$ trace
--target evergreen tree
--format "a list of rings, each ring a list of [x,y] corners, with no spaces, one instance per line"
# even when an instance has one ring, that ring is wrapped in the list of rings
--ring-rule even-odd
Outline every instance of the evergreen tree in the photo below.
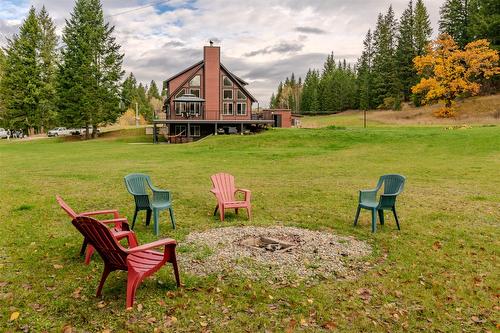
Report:
[[[427,45],[429,44],[431,38],[432,32],[431,24],[427,10],[422,0],[417,0],[415,7],[414,14],[414,39],[416,54],[420,56],[425,54]]]
[[[147,92],[148,99],[154,98],[159,99],[161,99],[158,89],[158,88],[154,80],[151,80],[151,82],[149,88]]]
[[[374,54],[373,49],[373,43],[371,30],[368,30],[365,39],[363,43],[363,51],[357,65],[357,70],[358,78],[357,76],[358,86],[358,95],[359,107],[364,110],[370,109],[374,107],[372,92],[373,80],[373,75],[372,71],[373,65],[373,58]]]
[[[5,63],[3,76],[0,89],[5,110],[4,115],[8,122],[8,126],[12,128],[21,128],[29,131],[30,134],[34,134],[34,128],[40,125],[39,108],[39,104],[40,92],[42,84],[40,76],[41,70],[38,57],[41,37],[41,32],[36,13],[34,7],[31,7],[27,17],[20,28],[19,34],[8,40],[6,59]]]
[[[446,0],[440,9],[439,30],[441,34],[445,33],[451,36],[462,49],[470,40],[468,33],[469,17],[469,0]]]
[[[276,98],[274,93],[272,93],[269,104],[269,108],[273,108],[275,104],[275,100]]]
[[[500,50],[500,2],[497,0],[470,0],[469,12],[470,10],[469,20],[468,35],[473,39],[480,39],[484,38],[489,40],[493,49]]]
[[[41,33],[40,48],[40,70],[41,86],[39,100],[39,121],[38,121],[42,131],[49,128],[49,126],[54,125],[57,116],[55,98],[56,100],[56,87],[57,55],[56,50],[58,39],[55,31],[56,29],[54,22],[50,17],[44,6],[43,6],[38,15],[38,19]]]
[[[120,47],[113,36],[114,27],[110,27],[109,23],[105,23],[102,7],[100,0],[77,0],[70,18],[66,23],[63,33],[64,46],[62,52],[62,58],[63,62],[59,69],[58,87],[59,105],[62,117],[68,126],[83,126],[87,128],[91,125],[95,128],[100,125],[115,122],[121,112],[119,107],[120,95],[120,80],[123,74],[121,67],[123,56],[119,51]],[[94,137],[97,131],[92,131]],[[88,130],[85,137],[88,138]]]
[[[164,97],[167,95],[167,87],[166,83],[168,82],[164,81],[162,83],[162,87],[161,96]]]
[[[149,99],[147,95],[147,91],[146,87],[143,86],[140,82],[137,88],[137,93],[136,93],[139,110],[139,112],[146,120],[150,121],[154,118],[152,105],[149,103]]]
[[[6,123],[6,118],[5,109],[2,96],[0,92],[0,125],[6,127],[8,127]],[[1,89],[4,70],[5,64],[6,58],[5,60],[5,55],[2,49],[0,47],[0,89]]]
[[[135,77],[133,73],[131,72],[127,78],[126,78],[122,84],[121,95],[121,99],[123,104],[127,108],[135,107],[134,104],[136,100],[137,102],[137,82]]]
[[[398,77],[401,84],[401,87],[404,100],[407,101],[411,93],[411,88],[416,82],[416,72],[413,65],[413,60],[416,55],[414,32],[415,30],[413,4],[411,0],[410,1],[408,6],[404,11],[400,20],[399,31],[397,39],[397,45],[395,54],[397,67]]]

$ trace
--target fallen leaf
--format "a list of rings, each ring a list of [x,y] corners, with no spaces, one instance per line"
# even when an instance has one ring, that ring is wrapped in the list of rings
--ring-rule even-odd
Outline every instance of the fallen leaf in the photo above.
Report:
[[[294,330],[297,324],[297,321],[295,319],[291,319],[287,327],[285,332],[288,333],[292,333]]]
[[[101,332],[104,333],[111,333],[111,330],[107,329],[105,329]]]
[[[203,327],[205,327],[209,325],[205,322],[200,322],[199,324]]]
[[[362,300],[366,303],[367,303],[370,301],[371,297],[371,292],[369,289],[365,288],[361,288],[357,290],[357,293]]]
[[[107,305],[104,301],[100,301],[97,305],[97,307],[101,309],[102,308],[103,308]]]
[[[65,266],[59,264],[55,264],[52,266],[56,269],[61,269]]]
[[[434,250],[438,250],[442,248],[442,243],[438,241],[437,241],[435,242],[434,242],[433,246],[432,246]]]
[[[79,287],[75,289],[72,294],[72,297],[77,299],[81,297],[80,292],[82,291],[82,287]]]
[[[72,326],[70,325],[65,325],[62,329],[62,333],[72,333],[73,331]]]
[[[313,299],[309,299],[306,301],[310,304],[313,304],[314,300],[313,302]]]
[[[325,322],[322,326],[324,328],[328,330],[332,330],[336,329],[337,326],[335,322],[331,321],[327,321],[329,322]]]
[[[268,297],[271,301],[272,300],[275,298],[271,295],[268,295]]]
[[[175,293],[171,291],[168,291],[166,294],[167,297],[169,298],[173,298],[175,297]]]
[[[472,316],[471,319],[473,322],[478,323],[483,323],[487,320],[481,319],[477,316]]]
[[[137,309],[140,313],[143,309],[143,305],[139,303],[137,306]]]
[[[20,314],[20,313],[16,311],[14,312],[10,315],[10,321],[13,321],[17,320]]]
[[[155,317],[151,317],[147,319],[147,322],[151,324],[155,323],[157,320]]]
[[[307,320],[303,318],[301,318],[300,321],[300,325],[303,326],[307,327],[308,325]]]
[[[173,316],[167,316],[165,319],[164,327],[165,325],[165,327],[169,327],[173,325],[177,322],[177,318]]]

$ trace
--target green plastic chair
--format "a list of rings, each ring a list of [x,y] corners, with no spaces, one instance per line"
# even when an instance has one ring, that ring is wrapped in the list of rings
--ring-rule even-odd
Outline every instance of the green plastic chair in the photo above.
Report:
[[[153,213],[154,227],[156,236],[159,234],[159,225],[158,220],[159,212],[168,208],[173,228],[174,230],[176,226],[172,205],[172,197],[170,191],[160,189],[154,186],[149,176],[145,174],[135,173],[134,174],[130,174],[124,177],[125,182],[128,192],[134,196],[135,204],[136,204],[132,226],[132,230],[135,224],[136,218],[139,211],[143,210],[147,210],[146,225],[149,225],[151,215],[151,211]],[[148,194],[146,186],[152,191],[152,199]]]
[[[400,227],[395,205],[397,197],[403,190],[406,177],[396,174],[390,174],[381,176],[375,189],[367,190],[361,190],[359,196],[359,202],[354,223],[356,227],[361,208],[371,210],[372,214],[372,232],[376,232],[376,212],[378,212],[381,225],[384,225],[384,210],[392,210],[394,215],[398,230],[400,230]],[[380,196],[380,200],[377,201],[377,193],[383,185],[383,192]]]

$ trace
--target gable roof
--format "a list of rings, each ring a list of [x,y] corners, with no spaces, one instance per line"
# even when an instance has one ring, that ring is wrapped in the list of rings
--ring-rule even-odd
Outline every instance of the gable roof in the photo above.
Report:
[[[166,103],[182,89],[184,85],[192,79],[198,70],[202,68],[205,64],[204,59],[187,68],[164,81],[168,85],[169,82],[178,77],[197,67],[199,67],[197,71],[183,82],[179,86],[176,90],[171,93],[171,95],[169,91],[168,98],[164,101]],[[224,70],[244,93],[249,96],[252,102],[257,102],[256,98],[243,86],[248,85],[248,83],[231,72],[220,62],[220,68]]]

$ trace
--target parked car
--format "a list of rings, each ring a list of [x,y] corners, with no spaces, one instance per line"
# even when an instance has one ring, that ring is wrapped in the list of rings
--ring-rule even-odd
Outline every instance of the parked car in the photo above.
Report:
[[[85,135],[86,129],[85,127],[82,128],[72,129],[70,133],[72,135]],[[93,127],[91,126],[89,126],[89,134],[90,136],[93,132]],[[98,128],[96,132],[97,132],[99,135],[100,131]]]
[[[49,137],[55,137],[59,136],[70,135],[70,130],[69,130],[64,127],[59,127],[48,131],[48,133],[47,133]]]
[[[3,129],[5,128],[0,128],[0,139],[7,138],[8,136],[7,130]]]

